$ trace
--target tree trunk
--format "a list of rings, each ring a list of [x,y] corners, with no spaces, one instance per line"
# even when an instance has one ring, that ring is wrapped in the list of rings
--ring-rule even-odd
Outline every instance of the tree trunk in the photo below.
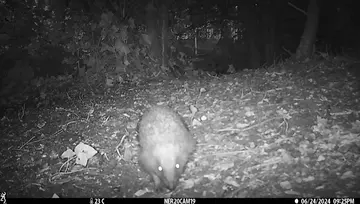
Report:
[[[263,38],[264,51],[264,55],[266,64],[270,64],[274,63],[275,51],[275,43],[276,45],[275,38],[276,19],[275,6],[276,2],[272,1],[267,2],[263,1],[266,6],[263,11],[263,13],[261,21],[262,25],[261,27],[263,30],[263,35],[262,40]]]
[[[247,29],[246,33],[246,37],[248,40],[248,46],[250,53],[250,65],[252,69],[260,67],[261,55],[260,51],[257,44],[259,37],[258,33],[260,33],[259,31],[259,27],[256,14],[256,10],[254,8],[249,11],[245,12],[244,12],[247,19],[245,23]]]
[[[318,29],[319,13],[318,3],[317,0],[310,0],[308,8],[307,16],[307,20],[306,22],[304,31],[299,45],[296,51],[296,59],[301,61],[306,59],[310,57],[313,53],[315,51],[313,47],[316,39],[317,29]]]
[[[161,38],[162,44],[162,67],[167,67],[168,65],[168,32],[167,34],[168,28],[168,10],[167,5],[163,4],[162,7],[162,13],[161,11],[162,17],[162,40]]]
[[[161,55],[161,47],[160,42],[158,38],[159,34],[159,30],[158,19],[159,21],[158,11],[153,5],[150,1],[146,9],[146,17],[147,33],[149,36],[151,42],[150,49],[150,54],[153,58],[158,59],[160,59]]]

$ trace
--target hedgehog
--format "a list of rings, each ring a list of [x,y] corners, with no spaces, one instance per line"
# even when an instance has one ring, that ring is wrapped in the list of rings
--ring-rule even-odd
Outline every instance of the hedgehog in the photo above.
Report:
[[[190,156],[195,149],[196,142],[183,120],[179,115],[167,106],[152,106],[142,117],[138,125],[138,136],[140,147],[139,163],[143,168],[152,178],[155,184],[155,191],[162,190],[164,186],[170,190],[174,190],[182,173],[184,172],[185,166],[188,161]]]

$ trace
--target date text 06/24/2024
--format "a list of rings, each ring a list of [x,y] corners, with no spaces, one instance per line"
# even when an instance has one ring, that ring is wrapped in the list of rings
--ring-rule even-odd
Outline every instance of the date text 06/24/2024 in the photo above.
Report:
[[[355,199],[353,198],[303,198],[299,199],[295,199],[295,204],[355,204]]]

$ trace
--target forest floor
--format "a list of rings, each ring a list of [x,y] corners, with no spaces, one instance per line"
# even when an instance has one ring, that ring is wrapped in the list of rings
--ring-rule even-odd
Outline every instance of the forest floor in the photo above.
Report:
[[[134,83],[125,83],[106,88],[77,82],[73,79],[57,79],[46,83],[42,89],[15,95],[2,101],[3,106],[0,124],[1,145],[0,168],[1,179],[0,190],[8,197],[93,197],[230,197],[238,198],[259,197],[360,197],[360,95],[359,68],[352,68],[324,60],[314,60],[304,64],[285,64],[267,69],[245,70],[234,74],[217,77],[207,75],[196,78],[168,79],[155,79]],[[166,104],[176,111],[183,117],[197,141],[197,146],[176,189],[172,192],[155,193],[153,183],[150,178],[139,166],[137,160],[139,150],[136,127],[141,115],[149,107],[156,104]],[[80,144],[97,152],[87,160],[86,167],[75,163],[75,156],[66,159],[66,151],[74,150]]]

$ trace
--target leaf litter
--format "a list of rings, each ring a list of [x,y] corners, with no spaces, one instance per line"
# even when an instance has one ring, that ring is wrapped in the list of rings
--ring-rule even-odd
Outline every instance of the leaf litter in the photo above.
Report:
[[[341,87],[335,78],[325,74],[342,67],[328,67],[325,62],[309,70],[283,71],[279,73],[274,69],[244,70],[238,73],[215,78],[210,76],[198,80],[176,81],[166,81],[160,80],[145,84],[133,83],[131,90],[135,90],[125,97],[137,102],[129,105],[121,98],[94,98],[92,94],[70,102],[77,105],[57,104],[57,109],[50,106],[41,110],[35,110],[21,106],[20,118],[1,118],[1,131],[4,147],[1,151],[1,171],[5,172],[6,168],[18,167],[16,171],[9,171],[5,184],[18,183],[20,187],[10,190],[9,195],[24,195],[32,193],[37,186],[36,195],[82,196],[87,195],[106,197],[131,197],[154,196],[148,178],[140,171],[136,161],[138,148],[136,137],[136,124],[143,106],[148,104],[165,103],[171,106],[183,116],[198,141],[197,150],[189,163],[179,189],[167,195],[173,196],[220,197],[262,197],[294,195],[311,197],[316,196],[351,196],[360,195],[358,183],[360,162],[360,129],[358,100],[359,92],[354,89],[350,80],[342,82]],[[86,161],[91,158],[82,154],[78,154],[78,165],[67,163],[59,155],[81,143],[90,145],[97,153],[88,165]],[[72,188],[86,190],[81,194],[73,194],[71,189],[54,191],[50,190],[51,179],[64,164],[73,173],[62,175],[61,184],[76,183]],[[19,129],[15,132],[7,126],[11,122],[18,124]],[[37,117],[30,119],[25,116],[30,111],[37,111]],[[73,86],[72,93],[81,93],[82,87]],[[51,98],[50,93],[42,92],[41,99]],[[27,132],[21,137],[13,137],[13,135]],[[14,181],[14,175],[24,179]],[[31,167],[34,174],[26,174]],[[116,90],[108,95],[116,96]],[[29,124],[35,124],[30,132]],[[3,156],[13,154],[8,159]],[[73,158],[73,153],[67,158]]]

